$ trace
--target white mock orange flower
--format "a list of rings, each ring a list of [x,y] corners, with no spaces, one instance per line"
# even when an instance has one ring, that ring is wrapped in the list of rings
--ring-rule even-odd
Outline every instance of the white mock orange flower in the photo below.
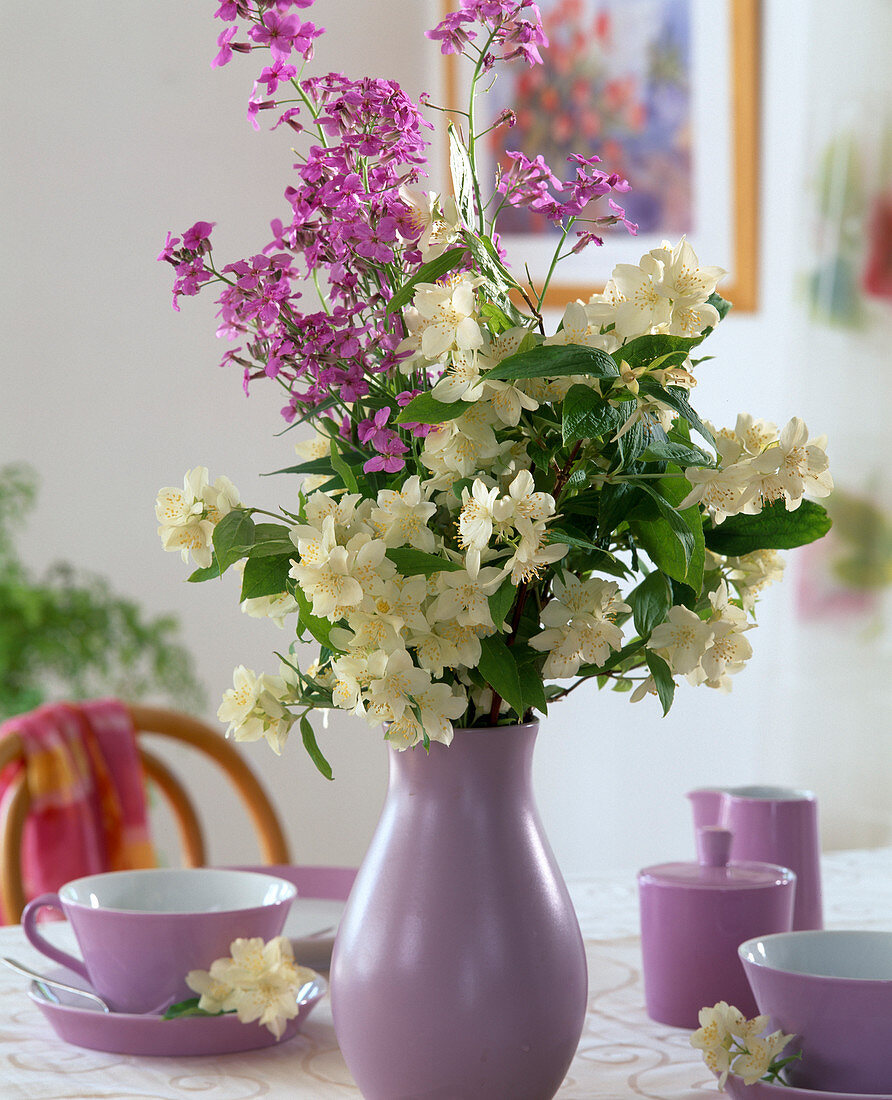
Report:
[[[214,960],[208,971],[192,970],[186,977],[187,986],[200,995],[198,1008],[211,1013],[236,1011],[242,1023],[258,1022],[269,1029],[277,1039],[281,1038],[287,1021],[297,1015],[299,1008],[297,999],[300,989],[316,976],[312,970],[295,964],[291,943],[285,936],[279,936],[265,943],[261,938],[237,939],[230,945],[231,957]]]

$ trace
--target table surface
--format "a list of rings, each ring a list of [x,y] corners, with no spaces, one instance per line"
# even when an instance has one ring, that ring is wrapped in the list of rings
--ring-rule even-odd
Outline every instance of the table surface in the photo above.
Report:
[[[360,1095],[338,1051],[327,998],[317,1006],[299,1035],[277,1047],[216,1057],[154,1058],[107,1054],[64,1044],[25,994],[26,980],[0,966],[0,1095],[5,1100],[182,1100],[249,1100],[256,1097],[295,1100],[346,1100]],[[568,881],[585,939],[590,978],[588,1013],[578,1052],[556,1100],[620,1100],[640,1096],[652,1100],[696,1100],[719,1094],[698,1053],[689,1046],[689,1032],[650,1021],[644,1009],[635,874],[604,877],[570,877]],[[826,854],[822,863],[826,926],[892,930],[892,849]],[[48,963],[26,943],[20,926],[0,928],[0,952],[40,968]]]

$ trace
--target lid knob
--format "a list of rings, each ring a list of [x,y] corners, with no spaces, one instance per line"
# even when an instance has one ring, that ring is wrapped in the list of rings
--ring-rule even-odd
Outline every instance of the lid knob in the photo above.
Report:
[[[732,837],[731,831],[723,826],[712,825],[699,828],[697,832],[697,843],[698,859],[701,866],[706,867],[726,867],[729,861]]]

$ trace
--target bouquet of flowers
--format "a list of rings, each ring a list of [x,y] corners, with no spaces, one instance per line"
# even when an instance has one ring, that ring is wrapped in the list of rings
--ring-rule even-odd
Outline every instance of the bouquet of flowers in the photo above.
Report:
[[[731,308],[715,290],[724,271],[702,265],[684,238],[617,267],[604,289],[570,304],[550,332],[541,305],[556,266],[568,255],[598,245],[611,226],[635,234],[618,200],[631,185],[599,167],[598,156],[572,155],[564,180],[541,158],[508,152],[509,169],[482,180],[474,150],[485,133],[513,123],[510,110],[482,121],[478,92],[505,64],[540,65],[547,40],[532,0],[466,0],[427,35],[470,66],[470,102],[448,124],[452,194],[421,190],[430,122],[392,80],[306,75],[320,29],[297,14],[313,0],[223,0],[216,14],[225,24],[214,66],[259,49],[268,62],[255,82],[247,116],[256,128],[264,111],[305,145],[285,193],[287,217],[271,221],[271,240],[252,256],[219,266],[210,243],[213,223],[201,222],[166,242],[160,258],[175,268],[174,304],[212,284],[219,289],[219,334],[237,343],[223,358],[241,369],[245,388],[265,378],[283,389],[285,421],[312,430],[295,448],[299,461],[278,473],[297,477],[275,515],[244,504],[231,482],[198,466],[179,487],[161,490],[156,508],[163,547],[195,562],[194,582],[240,570],[242,608],[295,626],[276,676],[238,667],[218,714],[236,740],[266,739],[278,753],[295,723],[318,768],[330,777],[309,716],[332,706],[364,718],[398,748],[450,741],[454,725],[468,727],[525,722],[587,681],[670,707],[678,678],[726,692],[749,657],[755,598],[783,569],[777,551],[815,540],[830,528],[824,508],[803,498],[832,491],[824,445],[795,417],[783,429],[747,413],[718,429],[692,407],[700,345]],[[511,272],[498,233],[499,214],[527,206],[554,226],[555,255],[542,286]],[[314,639],[319,657],[302,669],[302,645]]]

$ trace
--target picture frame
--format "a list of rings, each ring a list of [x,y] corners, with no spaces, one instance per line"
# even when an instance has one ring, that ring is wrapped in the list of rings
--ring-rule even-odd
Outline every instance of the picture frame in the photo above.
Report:
[[[521,62],[500,67],[481,109],[480,130],[507,105],[526,120],[527,149],[516,127],[501,126],[477,146],[481,178],[495,178],[500,153],[516,148],[533,157],[541,152],[557,176],[567,179],[572,172],[562,156],[552,160],[535,135],[543,135],[557,147],[562,123],[568,141],[577,141],[581,100],[589,116],[598,112],[598,95],[612,97],[627,113],[636,112],[628,143],[606,129],[573,145],[572,152],[600,155],[605,173],[625,166],[610,161],[632,160],[627,173],[632,190],[614,196],[633,222],[643,212],[637,237],[618,224],[603,233],[603,246],[592,245],[560,262],[542,302],[545,308],[557,309],[602,290],[616,263],[629,263],[666,240],[675,243],[685,234],[704,264],[722,266],[728,273],[717,289],[740,313],[758,309],[759,93],[760,0],[536,0],[551,42],[531,92],[530,69]],[[510,268],[521,282],[541,287],[558,239],[541,218],[537,225],[527,211],[502,211],[498,227]],[[640,115],[650,104],[635,100],[635,81],[643,65],[677,64],[681,52],[687,66],[678,74],[673,118],[663,128]],[[449,105],[467,103],[463,82],[470,67],[449,54],[444,59],[444,87]],[[599,17],[605,26],[614,15],[612,41],[598,42],[591,29]],[[664,31],[671,15],[681,44],[670,59]],[[587,97],[578,75],[596,71],[600,82]],[[610,214],[605,197],[594,206],[594,217]],[[570,12],[581,21],[582,29],[559,22]],[[586,65],[585,50],[603,52]],[[467,120],[456,113],[452,120],[463,130]],[[633,147],[637,157],[624,158],[625,145]],[[645,189],[636,193],[636,176]]]

